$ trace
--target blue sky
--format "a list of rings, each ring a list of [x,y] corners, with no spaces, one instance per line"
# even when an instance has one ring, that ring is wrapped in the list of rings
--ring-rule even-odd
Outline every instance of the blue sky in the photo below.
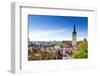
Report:
[[[84,40],[82,39],[87,38],[88,32],[88,17],[84,17],[68,16],[51,16],[35,15],[28,15],[28,19],[29,33],[29,39],[32,41],[52,41],[56,40],[57,41],[68,40],[72,40],[72,35],[74,24],[76,25],[77,39],[78,40]]]

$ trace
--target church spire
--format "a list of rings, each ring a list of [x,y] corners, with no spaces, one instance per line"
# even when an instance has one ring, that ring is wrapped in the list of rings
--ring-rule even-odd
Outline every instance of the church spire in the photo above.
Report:
[[[72,35],[72,44],[74,48],[76,47],[77,43],[77,36],[76,27],[74,23],[74,25]]]
[[[76,28],[74,23],[73,34],[76,34]]]
[[[74,25],[74,32],[76,32],[75,23]]]

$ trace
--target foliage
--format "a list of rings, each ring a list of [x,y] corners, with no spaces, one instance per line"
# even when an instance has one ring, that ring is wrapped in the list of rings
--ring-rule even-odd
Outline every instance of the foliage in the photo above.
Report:
[[[41,51],[40,53],[36,53],[34,52],[29,54],[30,57],[28,57],[28,60],[52,60],[56,59],[56,57],[57,53],[52,51]]]
[[[84,58],[88,58],[88,43],[86,39],[84,39],[84,41],[80,43],[77,50],[73,53],[73,57],[77,59]]]
[[[66,48],[67,44],[63,42],[60,44],[60,48]]]

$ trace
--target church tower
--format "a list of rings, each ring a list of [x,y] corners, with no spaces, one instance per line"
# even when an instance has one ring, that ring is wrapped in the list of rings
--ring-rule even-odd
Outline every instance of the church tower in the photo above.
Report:
[[[77,44],[77,36],[76,27],[74,23],[74,26],[72,34],[72,46],[75,48]]]

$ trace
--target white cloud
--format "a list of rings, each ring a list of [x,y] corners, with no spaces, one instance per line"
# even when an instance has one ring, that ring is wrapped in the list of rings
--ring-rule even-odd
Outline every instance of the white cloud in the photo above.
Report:
[[[35,40],[37,41],[38,40],[40,41],[40,40],[45,40],[48,41],[48,40],[52,40],[53,39],[53,40],[58,40],[58,38],[61,39],[63,38],[59,36],[61,34],[65,32],[66,32],[66,29],[59,29],[59,30],[33,30],[33,31],[29,32],[29,38],[30,38],[30,40],[35,41]],[[58,37],[59,36],[59,37]]]

